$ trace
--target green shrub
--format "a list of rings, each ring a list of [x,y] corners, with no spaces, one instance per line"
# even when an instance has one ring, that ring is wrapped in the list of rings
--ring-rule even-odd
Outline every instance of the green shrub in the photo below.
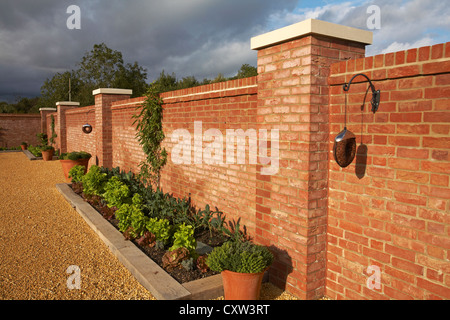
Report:
[[[101,196],[105,192],[104,188],[107,181],[107,177],[106,174],[100,172],[100,168],[96,165],[92,165],[90,169],[87,174],[84,175],[82,179],[83,187],[83,192],[88,195],[94,195]]]
[[[85,167],[80,165],[75,165],[77,166],[72,167],[69,172],[69,178],[71,178],[71,182],[74,183],[81,182],[83,177],[85,174]]]
[[[105,192],[103,193],[103,197],[107,203],[108,207],[115,207],[120,208],[122,204],[127,203],[125,202],[131,203],[130,198],[131,196],[129,188],[122,182],[121,182],[117,176],[112,176],[106,183],[104,188]]]
[[[93,156],[89,153],[84,151],[73,151],[75,152],[66,153],[62,153],[60,157],[61,160],[73,160],[88,159],[92,157]]]
[[[221,246],[214,248],[207,258],[206,262],[210,269],[217,272],[221,272],[224,270],[229,270],[234,272],[247,273],[258,273],[270,266],[273,261],[273,255],[267,247],[256,245],[250,242],[232,241],[228,241]]]

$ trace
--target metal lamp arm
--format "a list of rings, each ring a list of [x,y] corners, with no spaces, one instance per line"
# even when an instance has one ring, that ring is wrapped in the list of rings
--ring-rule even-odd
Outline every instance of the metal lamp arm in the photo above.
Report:
[[[349,91],[352,81],[358,76],[364,76],[368,81],[370,85],[372,92],[372,98],[371,102],[372,106],[372,112],[375,113],[378,109],[380,101],[380,90],[375,90],[375,88],[371,81],[365,74],[361,73],[354,75],[350,80],[348,84],[346,82],[343,86],[344,91]]]

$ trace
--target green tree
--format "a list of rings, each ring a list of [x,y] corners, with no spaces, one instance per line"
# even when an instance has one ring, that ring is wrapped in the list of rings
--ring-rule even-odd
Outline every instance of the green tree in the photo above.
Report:
[[[99,88],[116,88],[133,89],[132,97],[136,97],[144,95],[147,90],[148,86],[146,82],[147,76],[146,69],[140,66],[137,62],[125,64],[121,52],[109,48],[103,43],[94,45],[93,49],[85,54],[78,65],[78,69],[55,74],[52,79],[47,79],[41,88],[41,94],[43,98],[43,104],[48,107],[53,107],[57,101],[69,101],[69,77],[71,81],[71,100],[80,102],[80,106],[94,105],[95,101],[92,91]]]
[[[177,86],[177,81],[175,73],[170,74],[166,74],[164,69],[162,71],[157,80],[156,80],[152,83],[152,87],[155,88],[155,91],[160,92],[164,92],[176,90]]]
[[[243,64],[239,70],[237,75],[236,78],[238,79],[250,77],[257,76],[258,72],[257,73],[257,68],[252,66],[248,64]]]

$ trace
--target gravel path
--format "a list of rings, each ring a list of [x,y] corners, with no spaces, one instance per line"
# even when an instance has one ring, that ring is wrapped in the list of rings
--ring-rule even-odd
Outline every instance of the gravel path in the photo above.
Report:
[[[142,286],[120,262],[55,188],[56,184],[65,182],[59,161],[31,161],[20,151],[19,153],[0,153],[0,299],[25,300],[70,300],[75,299],[106,300],[155,299],[152,295]],[[290,300],[295,298],[267,282],[262,289],[261,298],[267,300]],[[79,266],[80,283],[79,289],[69,289],[67,285],[77,286],[76,281],[68,281],[76,276],[74,269],[67,269],[72,266]]]
[[[55,184],[65,182],[59,161],[31,161],[21,153],[0,153],[0,299],[67,299],[154,299],[150,293],[143,287],[119,261],[77,213],[56,190]],[[70,265],[78,266],[81,281],[79,289],[68,290],[67,281],[76,277],[75,271],[66,272]],[[72,281],[73,287],[78,283]]]

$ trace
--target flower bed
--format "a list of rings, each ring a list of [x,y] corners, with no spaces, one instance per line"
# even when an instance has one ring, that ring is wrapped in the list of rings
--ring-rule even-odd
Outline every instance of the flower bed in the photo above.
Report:
[[[129,240],[179,282],[183,283],[207,277],[218,273],[208,269],[206,262],[206,255],[197,253],[196,248],[198,241],[213,247],[221,245],[229,238],[244,237],[243,233],[239,229],[239,224],[230,230],[226,225],[223,213],[217,210],[212,211],[208,205],[202,210],[195,209],[191,204],[189,199],[179,199],[164,193],[160,190],[153,190],[144,186],[132,172],[126,173],[117,168],[110,170],[96,166],[92,166],[86,175],[79,167],[74,167],[70,173],[72,180],[72,189],[93,207]]]

